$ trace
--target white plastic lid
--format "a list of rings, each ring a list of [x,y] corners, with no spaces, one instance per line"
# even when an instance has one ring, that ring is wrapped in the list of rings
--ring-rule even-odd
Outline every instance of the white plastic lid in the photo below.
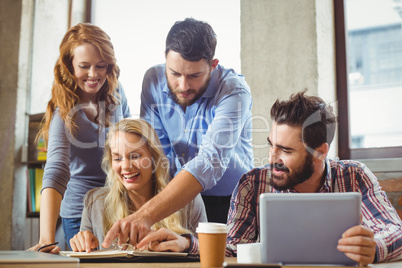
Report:
[[[197,233],[226,233],[228,232],[228,228],[226,224],[221,223],[205,222],[200,222],[196,230]]]

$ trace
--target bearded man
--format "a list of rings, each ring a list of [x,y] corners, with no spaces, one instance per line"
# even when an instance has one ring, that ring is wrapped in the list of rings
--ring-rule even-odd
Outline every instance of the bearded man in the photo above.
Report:
[[[321,193],[344,192],[359,192],[362,196],[362,224],[352,227],[344,232],[337,245],[338,250],[345,253],[349,258],[363,265],[375,262],[394,261],[402,259],[402,223],[397,213],[380,187],[376,177],[364,164],[356,161],[350,161],[332,160],[327,158],[329,148],[334,136],[336,125],[336,119],[332,107],[326,104],[321,98],[313,96],[305,96],[305,91],[292,95],[288,101],[276,101],[271,109],[272,126],[267,140],[270,146],[269,157],[269,164],[263,167],[253,169],[242,176],[232,195],[228,219],[229,229],[226,252],[226,256],[236,256],[238,244],[259,242],[259,196],[263,193]]]

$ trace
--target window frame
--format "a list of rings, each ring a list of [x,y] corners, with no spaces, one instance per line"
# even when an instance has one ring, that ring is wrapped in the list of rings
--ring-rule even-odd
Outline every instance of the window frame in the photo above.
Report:
[[[345,20],[345,0],[334,0],[334,12],[335,34],[336,69],[336,91],[338,99],[338,154],[341,159],[366,159],[389,158],[402,158],[402,146],[373,148],[360,148],[354,149],[350,148],[350,144],[349,111],[348,83],[347,56],[347,38]]]

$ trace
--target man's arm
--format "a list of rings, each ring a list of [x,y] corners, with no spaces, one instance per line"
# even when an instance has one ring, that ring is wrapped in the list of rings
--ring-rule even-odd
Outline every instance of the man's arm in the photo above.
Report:
[[[251,96],[249,92],[242,88],[235,88],[222,96],[217,104],[212,121],[208,123],[208,127],[202,137],[201,143],[198,146],[199,150],[197,155],[185,164],[183,168],[193,174],[198,179],[205,190],[213,188],[219,181],[228,168],[230,163],[235,163],[231,166],[237,173],[233,180],[232,186],[227,189],[222,189],[221,195],[231,195],[238,179],[244,173],[248,171],[252,168],[252,161],[251,134],[252,129],[251,124]],[[241,142],[244,146],[242,150],[237,149]],[[196,118],[202,121],[206,119],[204,119]],[[201,123],[196,121],[193,124]]]
[[[108,232],[101,246],[108,249],[115,237],[119,237],[119,244],[126,242],[129,237],[129,244],[135,245],[147,235],[152,225],[180,209],[196,197],[197,194],[202,191],[202,186],[192,174],[186,171],[182,170],[176,176],[165,188],[165,189],[145,204],[135,213],[123,219],[116,222]]]
[[[362,225],[367,227],[374,232],[374,239],[376,243],[376,253],[375,262],[394,261],[402,260],[401,247],[402,249],[402,222],[394,208],[387,197],[386,193],[382,191],[375,175],[363,164],[360,164],[361,169],[356,175],[361,178],[360,180],[359,186],[362,193],[362,212],[363,216]]]
[[[116,222],[106,236],[102,246],[109,247],[111,242],[115,237],[119,236],[119,243],[125,243],[129,237],[129,244],[135,245],[147,234],[153,224],[183,207],[205,188],[206,189],[213,187],[223,174],[233,154],[234,149],[240,137],[244,124],[250,124],[249,119],[249,111],[251,108],[251,97],[250,92],[238,88],[232,90],[231,94],[224,95],[215,112],[215,117],[212,123],[209,125],[207,133],[203,136],[200,153],[197,157],[186,164],[186,169],[179,172],[167,186],[164,190],[145,204],[142,208],[135,213],[123,219]],[[156,130],[163,145],[168,137],[161,132],[163,128],[155,98],[157,98],[150,93],[150,89],[155,88],[151,78],[153,70],[151,68],[145,75],[143,85],[143,89],[141,97],[141,117],[144,117]]]

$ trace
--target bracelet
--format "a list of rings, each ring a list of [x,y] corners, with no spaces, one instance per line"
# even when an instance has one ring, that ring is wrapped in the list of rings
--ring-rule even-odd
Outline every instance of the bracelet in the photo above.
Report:
[[[187,253],[191,253],[192,250],[194,245],[194,239],[193,235],[186,233],[188,234],[182,234],[181,236],[185,237],[190,239],[190,243],[189,247],[185,250],[183,252]]]

